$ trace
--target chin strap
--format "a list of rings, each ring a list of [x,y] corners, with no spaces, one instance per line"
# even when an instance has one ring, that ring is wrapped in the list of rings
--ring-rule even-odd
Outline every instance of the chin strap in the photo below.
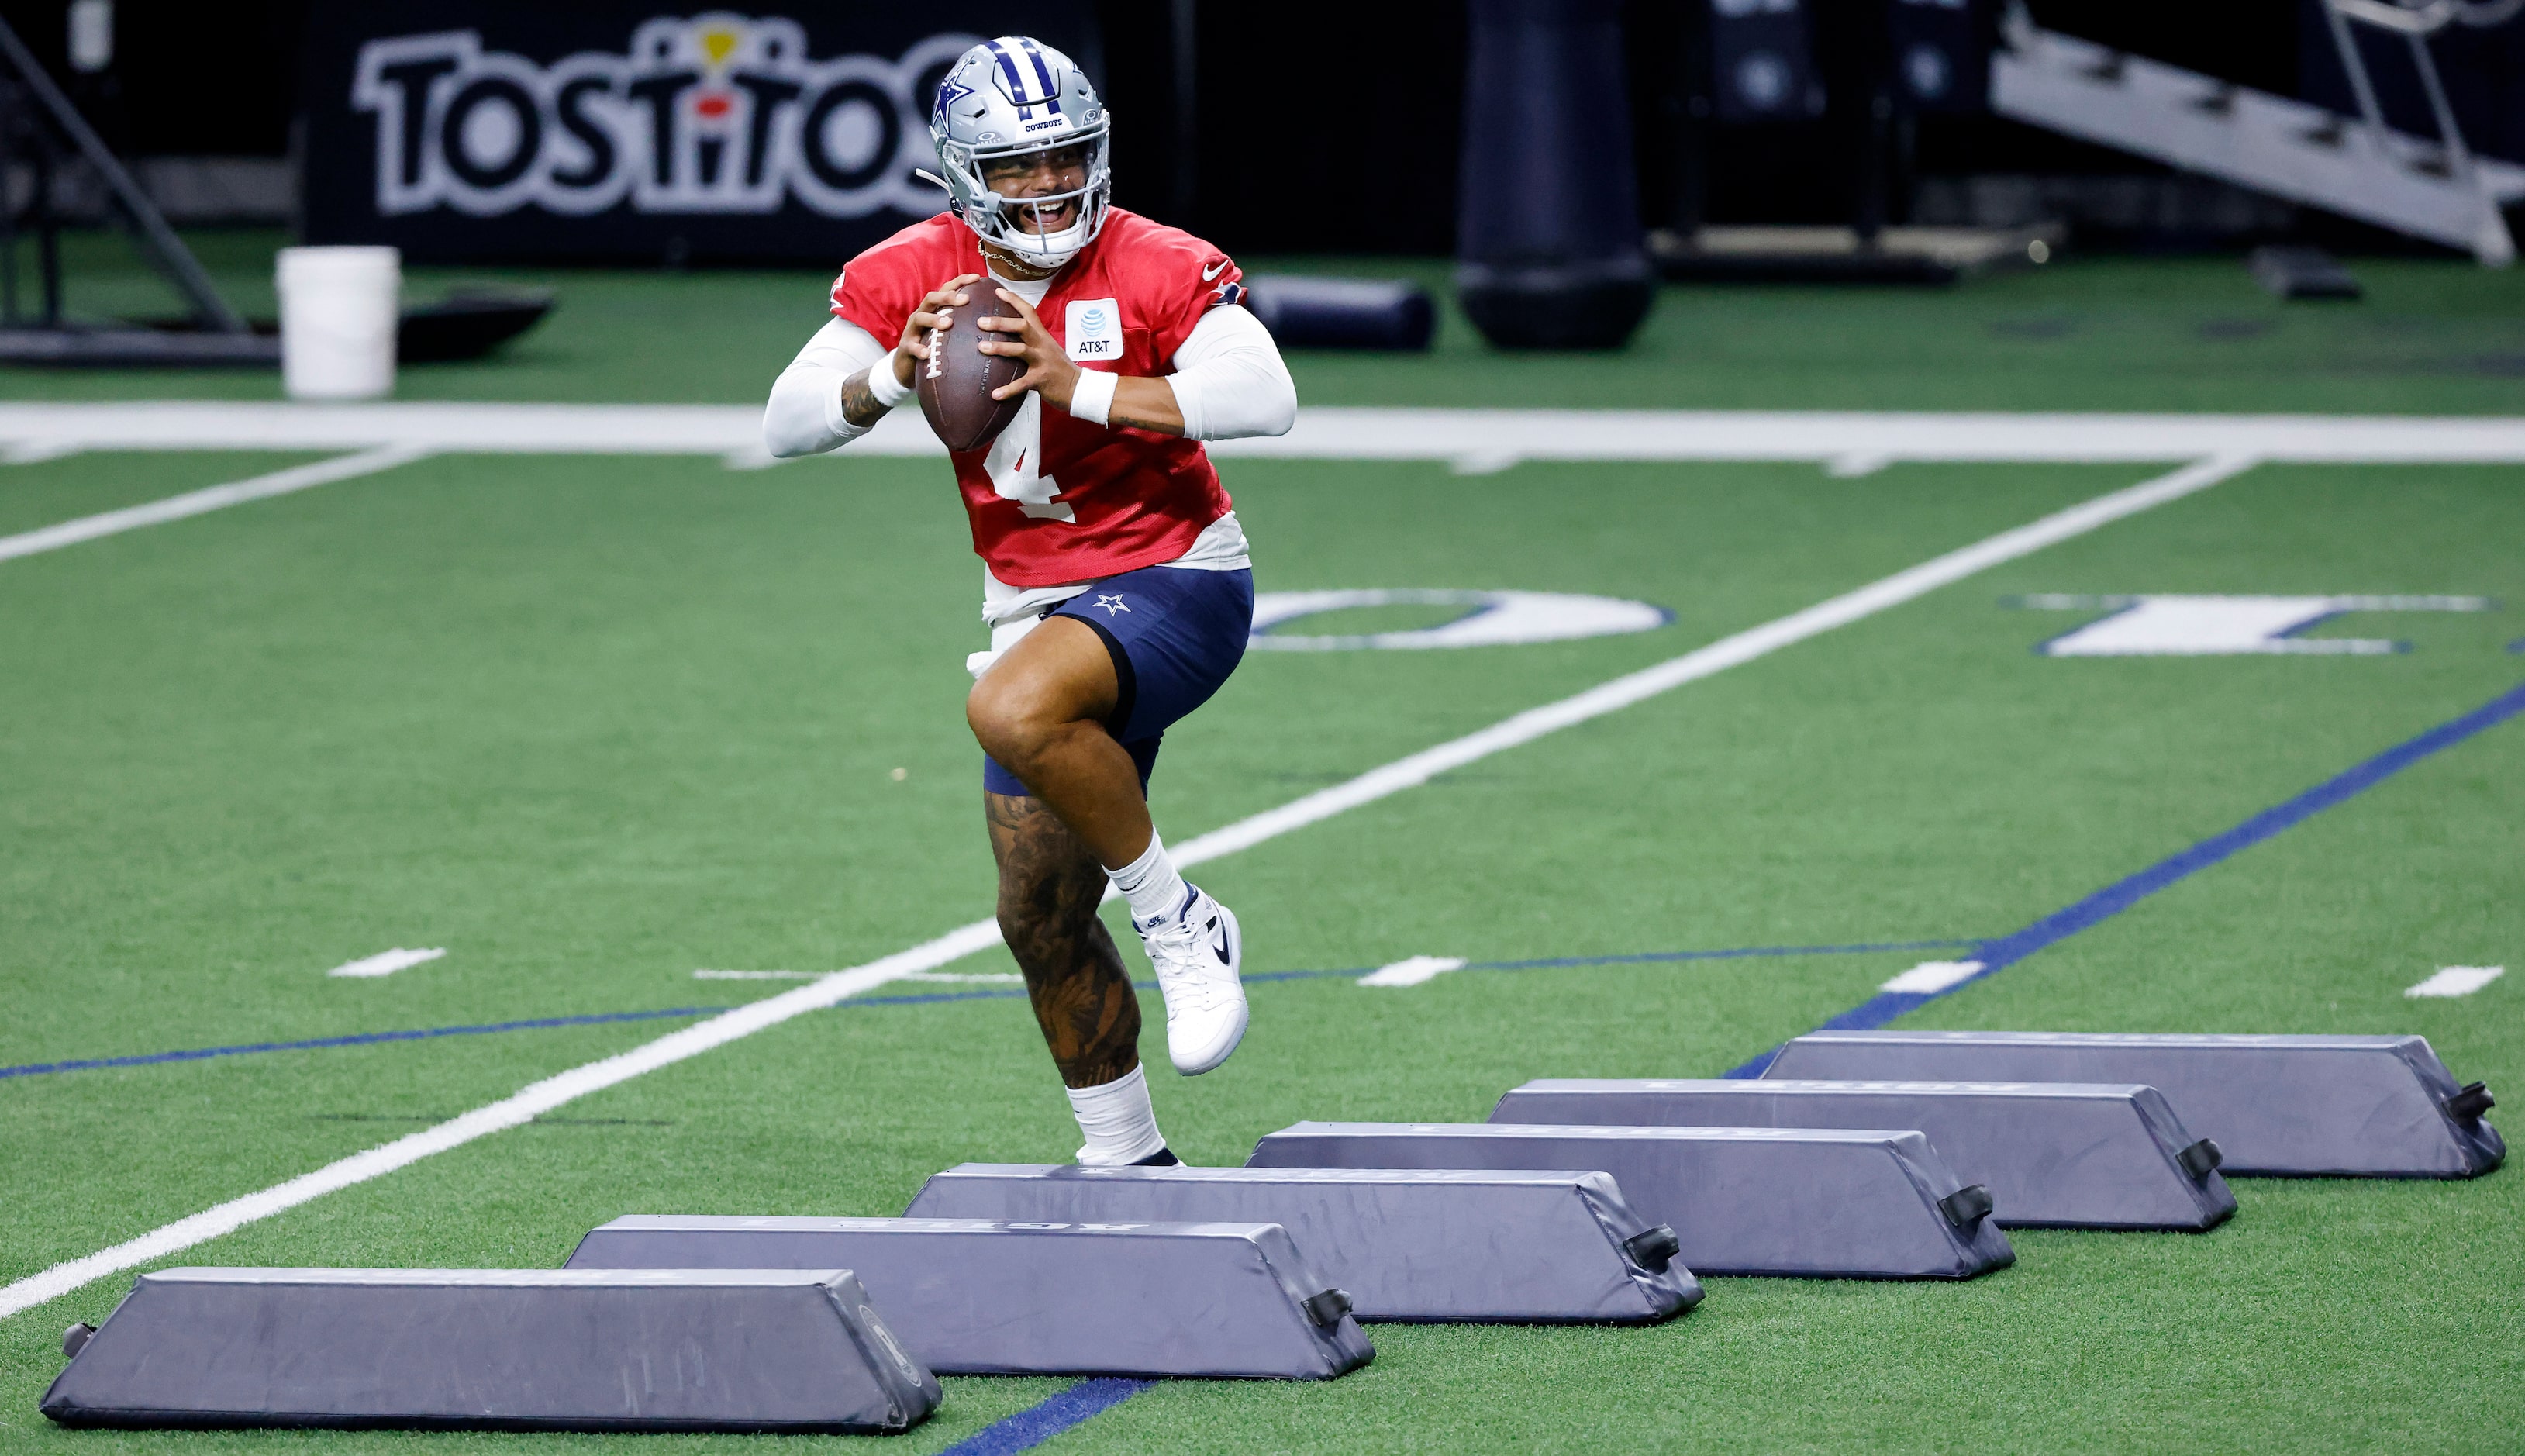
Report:
[[[984,241],[982,245],[985,260],[992,268],[994,277],[1003,282],[1014,281],[1037,282],[1049,279],[1075,258],[1075,252],[1057,263],[1007,249],[996,243]],[[1036,275],[1032,277],[1014,279],[999,271],[1005,267],[1012,273]]]

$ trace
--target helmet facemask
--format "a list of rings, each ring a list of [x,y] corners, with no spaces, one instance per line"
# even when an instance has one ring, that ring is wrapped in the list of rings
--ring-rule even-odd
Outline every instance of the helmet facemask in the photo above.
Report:
[[[1109,133],[1101,125],[1092,135],[1066,137],[1053,145],[972,149],[950,142],[939,146],[939,159],[951,192],[951,209],[982,239],[1025,264],[1056,269],[1073,259],[1101,229],[1110,201]],[[985,179],[999,162],[1030,163],[1043,153],[1079,152],[1076,165],[1084,177],[1079,187],[1043,195],[1013,197],[994,191]],[[1065,207],[1075,210],[1056,230],[1042,231],[1042,213],[1061,213]]]

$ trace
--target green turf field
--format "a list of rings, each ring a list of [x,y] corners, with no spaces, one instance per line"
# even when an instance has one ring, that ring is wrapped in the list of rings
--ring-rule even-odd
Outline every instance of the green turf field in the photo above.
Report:
[[[936,463],[850,458],[736,473],[710,459],[453,456],[0,565],[0,1068],[252,1043],[645,1012],[663,1017],[0,1078],[0,1284],[439,1122],[787,983],[695,979],[696,969],[825,971],[870,962],[987,914],[992,893],[963,699],[979,575]],[[1353,971],[1255,984],[1253,1029],[1234,1062],[1198,1081],[1153,1075],[1161,1121],[1191,1162],[1240,1162],[1257,1136],[1300,1119],[1480,1120],[1503,1088],[1538,1076],[1712,1076],[1853,1005],[1936,949],[1459,972],[1411,988],[1362,989],[1354,975],[1414,954],[1495,961],[1999,937],[2510,690],[2525,677],[2525,470],[2513,467],[2269,466],[1827,634],[1206,866],[1195,875],[1244,919],[1249,972]],[[1646,1330],[1373,1326],[1376,1362],[1328,1385],[1172,1381],[1054,1439],[1048,1450],[2512,1450],[2525,1408],[2525,1209],[2510,1170],[2465,1184],[2237,1180],[2240,1216],[2207,1236],[2015,1231],[2015,1267],[1958,1286],[1716,1279],[1696,1313]],[[1851,480],[1801,465],[1529,465],[1471,478],[1429,465],[1237,461],[1224,468],[1268,588],[1424,586],[1590,591],[1667,607],[1672,624],[1641,634],[1449,652],[1261,653],[1165,746],[1153,804],[1174,843],[2159,472],[2157,466],[1902,466]],[[2365,410],[2521,412],[2517,379],[2414,365],[2525,347],[2513,280],[2426,264],[2375,265],[2368,310],[2281,312],[2229,261],[2077,265],[1940,297],[1752,291],[1669,294],[1630,393],[1536,393],[1616,377],[1613,361],[1493,361],[1461,336],[1424,362],[1298,361],[1307,402]],[[1077,1136],[1025,1006],[989,982],[913,983],[793,1021],[156,1263],[553,1266],[590,1226],[626,1212],[888,1214],[956,1161],[1065,1162]],[[2455,1001],[2401,994],[2439,968],[2525,959],[2525,721],[2508,721],[1902,1024],[2069,1029],[2423,1031],[2461,1079],[2525,1088],[2519,977]],[[565,313],[509,365],[409,373],[407,396],[745,400],[816,323],[772,276],[565,279]],[[2407,640],[2390,656],[2067,660],[2028,650],[2086,618],[2008,605],[2020,593],[2483,594],[2499,611],[2351,616],[2316,633]],[[175,1450],[603,1444],[595,1437],[66,1433],[35,1413],[67,1323],[110,1310],[127,1273],[0,1321],[0,1445]],[[0,534],[278,468],[297,456],[101,453],[0,468]],[[4,376],[0,395],[269,397],[268,377]],[[936,1452],[1068,1382],[957,1379],[937,1419],[886,1449]],[[328,979],[326,969],[397,945],[449,953],[383,979]],[[2097,321],[2045,342],[1989,326],[2046,309]],[[2203,340],[2194,315],[2272,317],[2262,338]],[[645,1436],[645,1452],[743,1440]],[[1008,973],[997,950],[948,971]]]
[[[2462,259],[2349,259],[2370,296],[2356,304],[2280,303],[2264,293],[2236,257],[2122,258],[2068,255],[2047,268],[1994,276],[1947,292],[1818,287],[1667,287],[1631,349],[1615,356],[1496,356],[1452,307],[1427,357],[1303,355],[1294,361],[1310,402],[1573,407],[2267,411],[2509,415],[2525,409],[2525,269],[2491,274]],[[490,365],[440,364],[404,371],[401,397],[754,402],[822,318],[833,270],[703,273],[412,268],[406,298],[432,300],[454,285],[500,283],[553,286],[561,299],[556,315]],[[0,398],[273,398],[275,374],[223,372],[45,374],[0,369]],[[181,314],[176,298],[115,238],[74,238],[68,299],[72,314],[91,318]],[[208,231],[190,237],[229,301],[249,316],[272,317],[272,251],[287,239],[275,231]],[[1324,272],[1418,276],[1444,296],[1445,264],[1388,259],[1242,259],[1249,272]]]

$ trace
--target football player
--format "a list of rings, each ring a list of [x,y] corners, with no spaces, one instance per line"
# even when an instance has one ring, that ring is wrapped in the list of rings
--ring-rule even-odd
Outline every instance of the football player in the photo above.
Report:
[[[1110,117],[1088,77],[1063,53],[1025,37],[1004,37],[969,49],[945,75],[930,126],[949,209],[858,255],[832,286],[833,315],[774,384],[764,424],[769,451],[785,458],[845,446],[910,396],[930,329],[950,328],[938,345],[1009,356],[1025,371],[993,397],[1025,396],[1015,419],[988,446],[951,456],[983,571],[989,650],[973,654],[966,718],[983,751],[984,810],[999,877],[998,917],[1084,1134],[1082,1165],[1170,1164],[1138,1057],[1140,1011],[1122,960],[1096,912],[1109,881],[1124,898],[1164,998],[1170,1061],[1185,1076],[1215,1069],[1237,1045],[1248,1023],[1237,917],[1179,875],[1150,818],[1145,790],[1163,731],[1211,697],[1239,663],[1250,635],[1253,598],[1247,540],[1201,440],[1285,433],[1295,420],[1295,388],[1269,335],[1245,308],[1239,268],[1206,241],[1110,205]]]

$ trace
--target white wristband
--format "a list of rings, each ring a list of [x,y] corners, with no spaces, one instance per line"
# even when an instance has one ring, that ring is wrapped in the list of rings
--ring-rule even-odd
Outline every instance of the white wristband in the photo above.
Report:
[[[868,384],[870,395],[878,405],[889,410],[898,405],[912,393],[912,387],[901,382],[896,371],[897,350],[890,352],[868,371]]]
[[[1119,376],[1105,372],[1081,369],[1067,411],[1073,418],[1100,426],[1108,426],[1112,407],[1118,385]]]

